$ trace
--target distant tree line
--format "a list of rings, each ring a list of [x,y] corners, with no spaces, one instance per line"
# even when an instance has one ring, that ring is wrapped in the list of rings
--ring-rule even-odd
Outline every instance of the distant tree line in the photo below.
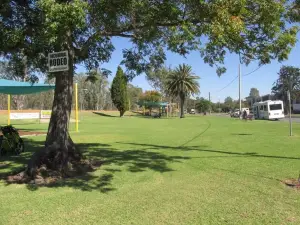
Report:
[[[88,73],[79,73],[75,75],[74,79],[78,84],[78,102],[80,110],[116,110],[111,98],[111,92],[110,94],[111,85],[108,79],[108,75],[96,70]],[[16,110],[23,110],[27,109],[38,110],[51,110],[53,102],[54,91],[48,91],[35,94],[23,95],[15,95],[11,96],[11,109]],[[130,110],[136,110],[139,97],[143,91],[142,89],[133,85],[128,82],[127,88]],[[0,62],[0,79],[6,79],[20,81],[29,81],[14,75],[14,71],[6,62]],[[7,110],[7,95],[4,94],[0,94],[0,110]],[[47,79],[43,83],[54,83],[54,79]],[[41,81],[43,77],[39,76],[35,81],[36,82]],[[75,106],[75,98],[73,98],[73,110]]]

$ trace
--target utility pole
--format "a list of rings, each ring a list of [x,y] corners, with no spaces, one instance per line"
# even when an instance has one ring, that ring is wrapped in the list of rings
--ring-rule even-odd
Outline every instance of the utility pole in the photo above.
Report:
[[[239,108],[240,116],[242,112],[241,113],[242,108],[241,99],[241,65],[239,62]]]
[[[211,100],[210,91],[209,93],[209,104],[210,102],[209,110],[210,115],[211,113]]]
[[[287,94],[289,106],[289,117],[290,131],[290,136],[292,136],[292,126],[291,111],[291,100],[290,91],[288,91]]]
[[[291,107],[291,94],[292,88],[291,81],[290,77],[288,77],[289,89],[287,93],[289,108],[289,116],[290,132],[290,136],[292,136],[292,125],[291,112],[292,114]]]

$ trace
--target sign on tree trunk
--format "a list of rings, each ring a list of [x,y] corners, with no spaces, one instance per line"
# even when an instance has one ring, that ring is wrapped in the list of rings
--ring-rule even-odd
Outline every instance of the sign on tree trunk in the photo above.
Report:
[[[49,72],[55,72],[64,71],[68,71],[69,69],[69,64],[68,51],[63,51],[59,52],[49,53],[48,58]]]

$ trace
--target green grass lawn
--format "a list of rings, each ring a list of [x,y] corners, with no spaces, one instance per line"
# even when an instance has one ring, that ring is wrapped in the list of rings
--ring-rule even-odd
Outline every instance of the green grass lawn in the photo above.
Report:
[[[245,122],[230,118],[207,116],[191,116],[184,119],[173,118],[167,119],[154,119],[138,117],[110,117],[86,113],[81,118],[80,133],[71,132],[73,139],[87,156],[104,160],[104,164],[95,172],[79,178],[67,180],[52,187],[39,187],[13,184],[7,185],[4,181],[0,181],[0,224],[139,224],[258,224],[300,224],[300,192],[289,188],[282,184],[280,180],[297,177],[300,170],[300,124],[294,124],[294,137],[288,137],[288,122],[252,121]],[[45,136],[26,139],[27,152],[20,156],[8,156],[1,158],[0,177],[18,168],[43,144]],[[19,124],[17,128],[46,130],[47,124]]]

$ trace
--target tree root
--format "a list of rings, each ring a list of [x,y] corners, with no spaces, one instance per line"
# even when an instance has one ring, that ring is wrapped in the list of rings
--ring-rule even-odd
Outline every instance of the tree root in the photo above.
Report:
[[[59,180],[66,178],[75,177],[93,171],[102,164],[102,162],[85,159],[80,152],[75,150],[74,146],[70,147],[67,149],[57,149],[58,146],[52,145],[51,147],[47,147],[41,151],[35,153],[32,158],[27,167],[24,171],[12,176],[8,176],[7,181],[9,183],[25,183],[41,185],[45,185],[50,184]]]
[[[88,160],[81,160],[81,161],[74,163],[68,163],[68,169],[63,172],[56,170],[50,169],[44,164],[39,167],[36,171],[35,175],[33,177],[28,175],[27,170],[27,169],[15,175],[9,176],[7,178],[7,182],[10,183],[17,183],[21,184],[25,183],[30,184],[45,185],[54,183],[59,180],[65,179],[66,178],[70,178],[82,175],[86,173],[95,171],[102,163],[103,162]]]

